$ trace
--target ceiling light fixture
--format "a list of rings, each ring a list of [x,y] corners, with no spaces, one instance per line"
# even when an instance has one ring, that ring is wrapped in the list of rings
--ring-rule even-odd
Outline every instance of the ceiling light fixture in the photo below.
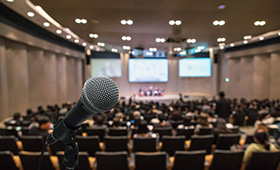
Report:
[[[259,37],[260,42],[261,41],[264,40],[264,37]]]
[[[36,15],[32,12],[28,12],[27,15],[30,17],[34,17]]]
[[[125,20],[121,20],[121,22],[120,22],[122,25],[126,25],[127,23],[127,21]]]
[[[278,32],[279,37],[280,36],[280,32]]]
[[[111,51],[116,53],[117,51],[118,53],[118,49],[112,48]]]
[[[226,5],[224,4],[220,4],[218,7],[219,10],[222,10],[226,8]]]
[[[165,39],[163,38],[157,38],[154,40],[158,43],[164,43],[165,41]]]
[[[67,39],[71,39],[71,35],[67,35],[66,37]]]
[[[96,34],[90,33],[89,36],[91,38],[98,38],[98,34]]]
[[[133,20],[121,20],[120,24],[121,23],[123,25],[132,25],[133,24]]]
[[[46,27],[49,27],[50,25],[50,23],[49,22],[45,22],[42,24]]]
[[[61,34],[62,32],[62,31],[58,29],[59,30],[56,30],[57,35],[58,34]]]
[[[175,21],[174,20],[170,20],[169,23],[169,25],[174,25],[175,23]]]
[[[83,41],[82,46],[86,47],[84,46],[87,46],[87,44],[88,43],[84,42]]]
[[[153,52],[157,51],[157,48],[149,48],[149,51]]]
[[[125,41],[130,41],[132,38],[129,36],[122,36],[122,40]]]
[[[218,38],[217,41],[220,42],[225,42],[226,40],[226,38],[222,37],[224,38]]]
[[[195,43],[196,41],[196,39],[187,39],[187,43]]]
[[[90,49],[94,49],[94,46],[92,45],[89,46]]]
[[[243,43],[246,44],[249,42],[246,40],[244,40]]]
[[[224,20],[220,20],[219,22],[219,20],[215,20],[214,22],[213,20],[213,25],[216,26],[221,26],[225,25],[225,21]]]
[[[231,43],[230,46],[233,47],[236,45],[233,43]]]
[[[88,23],[87,22],[87,20],[85,19],[81,19],[81,23],[84,24]]]
[[[14,0],[5,0],[8,2],[14,2]]]
[[[79,43],[79,39],[75,39],[74,41],[75,43]]]
[[[78,24],[79,24],[81,23],[81,19],[77,18],[76,20],[75,18],[75,22]]]
[[[126,50],[130,50],[132,48],[129,46],[123,46],[123,49]]]
[[[249,40],[253,37],[251,35],[247,35],[243,37],[245,41],[246,40]]]
[[[177,25],[181,25],[183,23],[179,20],[176,20],[175,23]]]
[[[97,45],[101,47],[104,47],[105,45],[106,44],[102,42],[98,42]]]
[[[266,23],[266,21],[255,21],[254,24],[256,26],[264,26]]]

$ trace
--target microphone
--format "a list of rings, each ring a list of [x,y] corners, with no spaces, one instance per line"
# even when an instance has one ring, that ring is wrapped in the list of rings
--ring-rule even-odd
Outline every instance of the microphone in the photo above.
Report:
[[[112,109],[116,104],[118,100],[119,96],[119,91],[117,85],[113,80],[106,76],[98,76],[90,78],[86,81],[82,90],[82,94],[80,98],[74,106],[69,112],[66,117],[62,119],[56,124],[52,133],[47,137],[46,144],[51,145],[57,141],[61,141],[65,144],[65,148],[64,163],[67,167],[71,169],[77,165],[77,161],[78,149],[75,143],[76,139],[76,131],[85,120],[97,113],[103,113],[108,111]]]

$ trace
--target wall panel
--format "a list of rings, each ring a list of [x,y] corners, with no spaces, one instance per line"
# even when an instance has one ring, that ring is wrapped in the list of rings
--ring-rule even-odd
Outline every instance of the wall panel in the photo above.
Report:
[[[272,53],[270,56],[270,80],[269,93],[269,97],[273,99],[280,98],[280,65],[280,53]]]

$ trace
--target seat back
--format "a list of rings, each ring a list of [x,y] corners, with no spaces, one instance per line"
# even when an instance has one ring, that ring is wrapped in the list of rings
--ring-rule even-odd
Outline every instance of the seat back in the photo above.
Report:
[[[214,128],[206,127],[201,127],[199,130],[198,136],[199,135],[208,135],[212,134],[212,129]]]
[[[178,129],[177,128],[176,133],[177,131],[176,136],[180,136],[184,135],[186,140],[192,139],[191,138],[191,136],[194,135],[194,128],[190,128],[186,129],[185,128],[183,129]]]
[[[87,135],[90,136],[98,136],[100,141],[103,142],[103,141],[105,134],[105,130],[106,132],[105,128],[93,127],[95,128],[87,127],[86,130]]]
[[[232,170],[240,170],[243,158],[244,151],[229,151],[219,150],[215,150],[214,155],[211,166],[210,165],[210,170],[225,170],[223,169]]]
[[[25,136],[29,135],[30,128],[26,127],[22,127],[21,132],[23,133],[21,134]]]
[[[57,155],[55,154],[59,151],[64,151],[65,150],[65,146],[62,142],[58,141],[57,142],[51,145],[50,144],[50,148],[52,155]]]
[[[174,164],[172,170],[187,170],[191,169],[196,170],[204,170],[204,164],[206,152],[205,150],[201,151],[176,151],[175,153],[175,157]]]
[[[236,125],[243,126],[244,124],[245,115],[240,114],[236,114],[238,115],[235,115],[234,120],[234,125]]]
[[[12,152],[8,151],[0,151],[0,155],[1,169],[10,170],[18,170],[18,169],[14,161],[12,156]]]
[[[166,170],[166,162],[167,156],[165,152],[159,152],[149,153],[139,152],[135,154],[135,170]]]
[[[123,151],[127,151],[128,153],[128,147],[127,145],[128,141],[127,136],[107,136],[104,138],[105,150],[107,152],[112,152]]]
[[[254,126],[255,123],[258,117],[258,112],[254,111],[250,111],[248,114],[247,125]]]
[[[87,152],[79,152],[79,160],[78,164],[75,168],[75,170],[91,170]],[[60,170],[65,170],[66,168],[63,162],[64,152],[62,151],[58,152],[56,154],[58,157]]]
[[[246,170],[276,170],[279,164],[280,160],[280,151],[276,152],[266,151],[268,152],[254,152],[251,158],[246,167]]]
[[[230,148],[232,145],[236,145],[240,143],[239,142],[241,135],[239,134],[219,134],[217,141],[216,148],[216,149],[225,150],[230,150]]]
[[[96,152],[96,158],[97,166],[97,170],[116,170],[114,169],[128,170],[127,152]]]
[[[239,126],[235,126],[229,129],[233,132],[231,133],[237,134],[235,133],[239,133]]]
[[[43,137],[41,136],[21,136],[20,139],[21,140],[23,145],[23,149],[26,151],[39,152],[41,151],[44,145],[43,141]]]
[[[0,128],[1,134],[1,135],[6,136],[14,136],[18,137],[18,134],[15,128]]]
[[[207,154],[211,154],[213,141],[214,140],[214,136],[212,135],[204,135],[200,136],[192,136],[191,140],[191,144],[189,150],[189,151],[202,150],[206,150]]]
[[[128,132],[126,128],[109,128],[109,132],[108,135],[111,136],[127,136]]]
[[[88,152],[89,155],[93,157],[95,156],[96,151],[100,151],[99,140],[98,136],[86,136],[88,137],[77,136],[76,138],[77,144],[78,142],[79,151]]]
[[[28,152],[22,151],[24,152],[19,152],[20,159],[24,170],[33,170],[38,169],[38,164],[41,153],[39,152]],[[43,158],[41,164],[41,170],[55,170],[51,161],[50,158],[49,154],[46,151],[43,156]]]
[[[14,155],[18,155],[19,150],[16,143],[16,139],[15,136],[0,136],[0,151],[11,151]]]
[[[254,139],[253,135],[246,135],[246,139],[245,144],[249,144],[254,143]]]
[[[172,136],[172,128],[170,127],[155,127],[156,128],[152,131],[155,133],[158,133],[160,137],[160,141],[161,140],[163,136]]]
[[[171,120],[169,121],[173,129],[176,129],[178,125],[183,124],[183,120],[173,121],[175,120]]]
[[[184,151],[185,147],[185,136],[163,136],[162,140],[163,144],[161,150],[166,152],[166,153],[170,155],[168,156],[173,156],[176,150],[177,151]]]
[[[133,141],[133,152],[155,152],[156,150],[156,138],[134,138]]]

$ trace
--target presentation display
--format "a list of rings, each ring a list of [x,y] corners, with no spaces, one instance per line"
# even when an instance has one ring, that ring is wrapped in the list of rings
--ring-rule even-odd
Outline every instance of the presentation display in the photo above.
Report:
[[[92,76],[105,75],[109,77],[121,77],[122,75],[121,64],[121,60],[119,59],[91,59],[91,65],[92,69],[91,70],[91,74]]]
[[[211,77],[211,59],[209,58],[190,58],[186,59],[183,59],[179,60],[179,76],[182,77]]]
[[[167,82],[168,80],[168,60],[166,59],[130,59],[129,62],[129,82]]]

